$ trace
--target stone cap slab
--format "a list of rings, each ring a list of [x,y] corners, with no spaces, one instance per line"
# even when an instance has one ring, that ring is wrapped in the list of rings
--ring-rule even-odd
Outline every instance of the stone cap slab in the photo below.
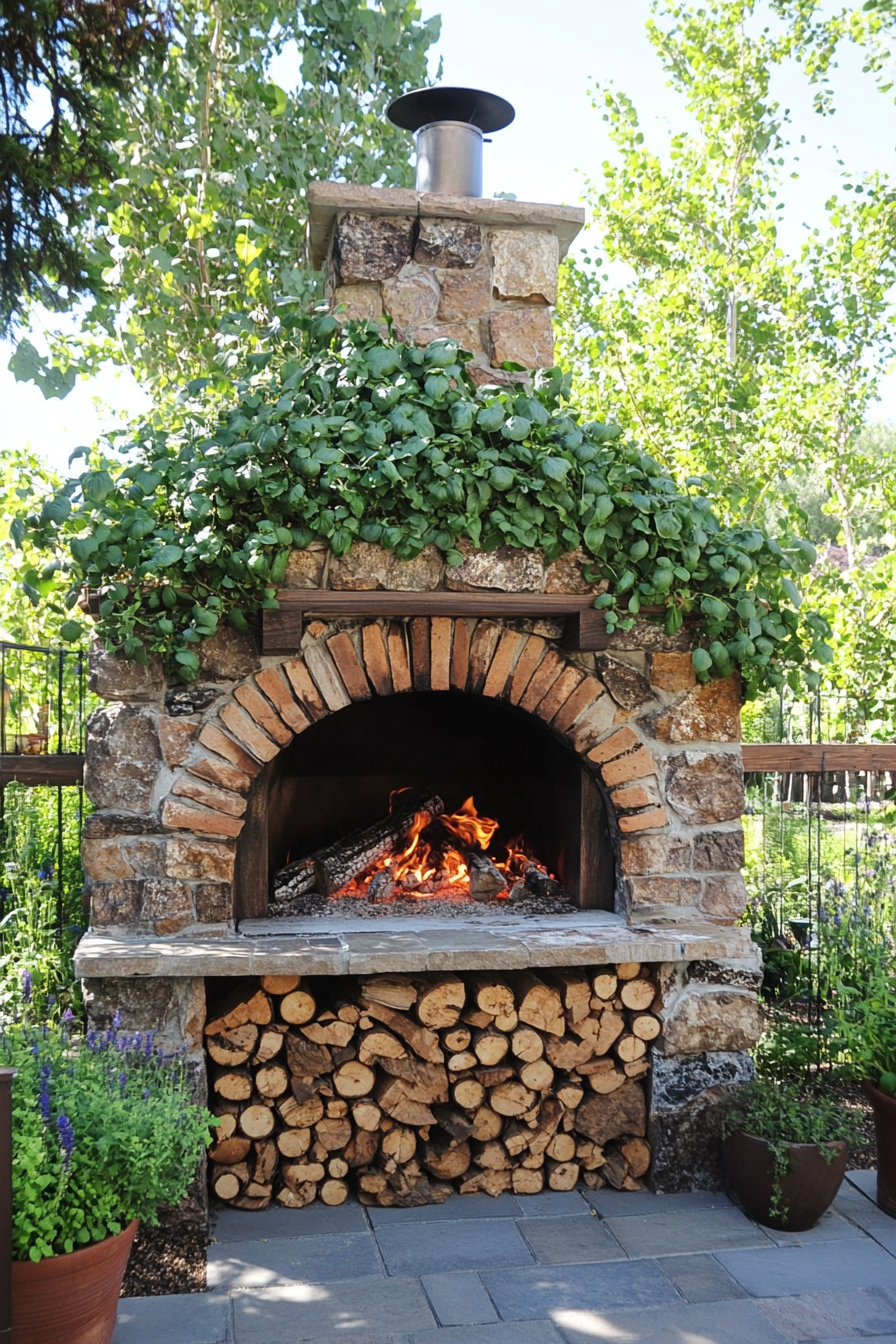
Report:
[[[622,916],[600,911],[582,911],[572,918],[494,916],[466,922],[432,917],[418,923],[387,915],[375,922],[349,919],[326,922],[309,919],[244,920],[238,933],[216,939],[124,937],[89,931],[75,952],[75,974],[83,979],[150,976],[164,978],[284,974],[335,975],[417,971],[515,969],[638,961],[656,963],[728,959],[749,960],[759,966],[759,954],[747,928],[719,926],[694,920],[674,927],[649,924],[627,925]]]
[[[491,198],[467,197],[418,192],[412,189],[367,186],[327,181],[311,183],[308,188],[309,216],[308,248],[312,267],[321,270],[326,259],[331,232],[337,214],[348,212],[396,217],[447,218],[474,223],[486,227],[546,229],[558,238],[560,259],[566,255],[570,245],[585,224],[585,213],[583,208]]]

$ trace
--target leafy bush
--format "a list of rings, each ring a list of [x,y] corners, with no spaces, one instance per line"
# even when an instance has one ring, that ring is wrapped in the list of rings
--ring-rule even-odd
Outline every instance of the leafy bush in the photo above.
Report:
[[[593,559],[593,580],[608,584],[595,605],[606,610],[610,626],[653,606],[671,634],[693,613],[701,644],[693,659],[701,679],[742,668],[749,688],[782,682],[811,658],[829,661],[825,621],[801,611],[794,577],[809,571],[814,548],[795,537],[781,545],[753,526],[721,528],[694,477],[683,491],[649,455],[620,440],[620,427],[596,422],[581,425],[559,368],[540,374],[533,387],[477,387],[465,369],[469,356],[450,341],[436,341],[424,349],[383,340],[371,324],[341,330],[332,316],[288,319],[269,353],[248,356],[249,369],[225,395],[195,382],[179,425],[144,426],[129,447],[127,466],[98,459],[17,525],[17,536],[55,553],[62,539],[70,546],[71,608],[85,584],[98,591],[100,631],[108,647],[142,660],[150,650],[170,656],[182,681],[194,679],[200,664],[194,647],[224,620],[243,630],[262,607],[273,608],[291,548],[324,539],[335,556],[343,556],[357,539],[381,544],[409,561],[431,542],[459,565],[461,538],[487,550],[503,545],[542,549],[548,561],[583,544]],[[62,626],[63,639],[80,637],[78,620]]]
[[[845,1072],[858,1079],[869,1078],[884,1092],[891,1096],[896,1095],[896,985],[892,965],[880,964],[861,986],[839,983],[830,1009],[828,1025],[833,1046]]]
[[[113,1028],[78,1039],[70,1038],[67,1022],[52,1027],[10,1026],[0,1036],[0,1065],[19,1069],[12,1088],[13,1120],[13,1258],[37,1260],[97,1242],[116,1234],[135,1217],[154,1225],[160,1204],[182,1200],[207,1143],[211,1116],[190,1100],[190,1080],[183,1058],[165,1059],[153,1045],[152,1034],[128,1036]]]

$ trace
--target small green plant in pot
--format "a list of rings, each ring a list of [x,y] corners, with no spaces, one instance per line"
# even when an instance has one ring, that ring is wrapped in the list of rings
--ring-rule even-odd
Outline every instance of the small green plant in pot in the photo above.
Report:
[[[58,1025],[17,1024],[0,1030],[0,1066],[17,1069],[12,1092],[13,1158],[13,1331],[18,1344],[109,1344],[114,1331],[117,1299],[138,1221],[157,1223],[160,1205],[182,1200],[209,1141],[211,1116],[192,1101],[190,1072],[182,1056],[166,1057],[155,1047],[151,1033],[122,1033],[117,1022],[106,1031],[75,1035],[70,1010]]]
[[[845,1172],[850,1144],[858,1139],[857,1122],[835,1102],[822,1097],[806,1097],[798,1087],[759,1078],[741,1090],[723,1119],[723,1154],[727,1180],[751,1218],[775,1229],[798,1232],[814,1226],[833,1202]]]
[[[861,988],[839,984],[828,1014],[831,1039],[845,1071],[860,1080],[873,1109],[878,1154],[877,1205],[891,1216],[896,1217],[896,988],[891,974],[884,964],[867,977]]]

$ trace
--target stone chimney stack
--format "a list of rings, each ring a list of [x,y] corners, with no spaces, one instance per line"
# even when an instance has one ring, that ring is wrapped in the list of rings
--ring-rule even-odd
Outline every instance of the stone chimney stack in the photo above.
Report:
[[[553,365],[552,307],[556,301],[559,264],[584,223],[584,211],[578,208],[326,182],[309,186],[309,251],[313,267],[324,270],[326,296],[335,315],[350,319],[392,320],[396,336],[422,345],[439,338],[451,338],[474,355],[470,371],[477,382],[500,382],[512,377],[499,367],[510,360],[530,370]]]

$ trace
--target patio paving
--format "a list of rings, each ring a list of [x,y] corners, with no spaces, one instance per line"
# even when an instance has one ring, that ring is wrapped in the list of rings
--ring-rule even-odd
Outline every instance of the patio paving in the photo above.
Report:
[[[580,1191],[523,1198],[454,1197],[442,1206],[410,1210],[366,1209],[356,1204],[251,1214],[228,1209],[218,1212],[208,1256],[208,1294],[121,1300],[113,1344],[379,1344],[592,1344],[597,1339],[629,1344],[839,1344],[860,1338],[896,1344],[896,1224],[873,1204],[875,1172],[849,1172],[831,1212],[811,1232],[789,1236],[756,1226],[724,1195],[706,1191],[677,1196]]]

